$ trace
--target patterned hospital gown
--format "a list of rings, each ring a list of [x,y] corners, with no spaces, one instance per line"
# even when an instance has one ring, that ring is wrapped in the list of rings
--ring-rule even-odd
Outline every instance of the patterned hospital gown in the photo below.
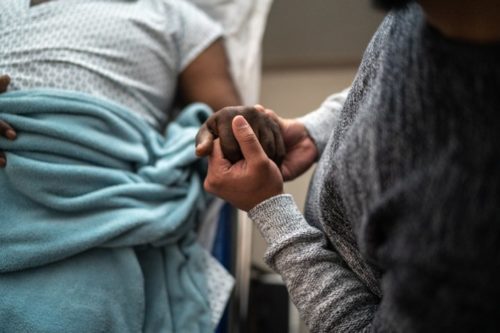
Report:
[[[57,0],[30,7],[30,0],[0,0],[0,73],[7,73],[12,77],[11,90],[45,87],[73,90],[112,100],[128,107],[142,116],[157,129],[162,128],[168,120],[176,90],[176,80],[179,73],[208,46],[222,35],[222,28],[194,6],[182,0]]]
[[[0,0],[0,74],[10,74],[12,81],[9,90],[37,88],[57,88],[77,91],[112,100],[125,106],[144,117],[146,121],[158,130],[164,127],[169,118],[174,116],[172,106],[175,95],[177,76],[207,47],[222,35],[222,28],[191,4],[181,0],[57,0],[30,7],[30,0]],[[214,324],[220,319],[233,284],[233,278],[207,253],[205,261],[209,290],[209,300]]]

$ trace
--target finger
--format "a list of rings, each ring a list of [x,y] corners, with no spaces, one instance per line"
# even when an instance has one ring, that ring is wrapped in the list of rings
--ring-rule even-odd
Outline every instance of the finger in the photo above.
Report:
[[[210,193],[214,193],[217,187],[219,177],[220,165],[221,161],[226,161],[223,158],[219,139],[215,139],[213,143],[213,148],[211,153],[208,157],[208,170],[207,175],[204,181],[204,189]]]
[[[282,131],[285,129],[285,123],[282,118],[279,117],[273,110],[269,109],[265,109],[265,114],[277,123]]]
[[[274,126],[273,125],[273,129],[275,148],[275,159],[273,159],[275,163],[279,166],[280,166],[283,161],[283,160],[286,155],[286,149],[283,138],[280,131],[280,127],[278,125]]]
[[[201,157],[209,155],[212,151],[213,147],[214,136],[205,124],[200,128],[200,129],[196,137],[196,147],[195,152],[197,156]]]
[[[0,121],[0,135],[10,140],[14,140],[16,137],[17,136],[15,131],[10,125],[5,122],[1,120]]]
[[[211,154],[210,156],[209,154],[209,160],[217,160],[224,159],[223,151],[222,151],[220,139],[216,139],[215,141],[214,139],[213,148]]]
[[[232,122],[232,128],[237,141],[238,141],[241,151],[245,159],[249,163],[258,162],[267,159],[267,157],[254,132],[251,127],[248,123],[243,116],[236,116]]]
[[[242,156],[239,145],[233,133],[232,126],[232,119],[230,122],[226,122],[222,123],[218,126],[218,131],[220,140],[221,148],[225,158],[233,164],[242,159]]]
[[[273,111],[266,109],[259,105],[256,105],[254,109],[262,108],[261,111],[250,113],[244,117],[251,124],[252,128],[268,157],[274,161],[278,165],[280,165],[284,155],[282,152],[284,149],[283,145],[282,132],[281,128],[278,123],[277,115]]]
[[[256,104],[255,106],[254,104],[254,107],[258,112],[265,113],[266,109],[261,105],[260,104]]]
[[[211,153],[208,157],[208,171],[207,178],[210,178],[210,182],[213,182],[214,179],[220,178],[221,174],[225,172],[226,170],[230,169],[232,165],[231,162],[226,159],[225,158],[222,151],[220,139],[214,140],[213,148]]]
[[[0,168],[4,168],[6,165],[6,158],[4,153],[2,152],[0,152]]]
[[[258,139],[266,154],[270,159],[274,160],[275,156],[275,148],[274,135],[270,129],[266,128],[265,130],[260,131],[254,130]]]
[[[9,76],[7,75],[0,75],[0,93],[4,92],[8,89],[7,88],[11,81]]]
[[[270,109],[265,109],[265,114],[275,120],[279,119],[278,118],[277,114],[272,110]]]

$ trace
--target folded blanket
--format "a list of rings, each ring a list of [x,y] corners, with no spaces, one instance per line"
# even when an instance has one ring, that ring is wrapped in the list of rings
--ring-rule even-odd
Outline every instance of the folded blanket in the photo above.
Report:
[[[0,140],[0,149],[6,150],[8,165],[0,174],[0,320],[2,332],[205,332],[212,331],[201,258],[201,249],[195,241],[194,226],[207,201],[202,191],[202,175],[204,167],[194,154],[194,138],[198,127],[211,111],[203,104],[191,105],[168,127],[165,138],[153,130],[139,117],[119,105],[74,92],[46,90],[12,92],[0,95],[0,117],[11,124],[19,133],[16,141]]]

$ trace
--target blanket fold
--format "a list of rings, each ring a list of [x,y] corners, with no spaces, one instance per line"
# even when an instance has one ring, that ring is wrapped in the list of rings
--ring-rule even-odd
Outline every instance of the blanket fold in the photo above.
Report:
[[[5,170],[0,170],[0,292],[0,322],[11,324],[12,331],[21,332],[32,325],[48,332],[205,332],[212,331],[206,293],[206,286],[200,262],[202,249],[196,244],[194,231],[199,214],[205,207],[206,199],[202,191],[203,164],[194,155],[194,139],[201,121],[207,118],[211,111],[203,104],[192,105],[184,110],[176,121],[169,125],[166,136],[161,136],[142,119],[120,105],[75,92],[52,90],[14,91],[0,95],[0,117],[19,131],[16,141],[0,140],[0,149],[6,151],[8,163]],[[51,312],[28,302],[39,294],[44,296],[47,309],[62,307],[70,320],[63,319],[60,312]],[[39,284],[45,286],[47,292],[39,292]],[[67,328],[57,326],[66,321]],[[72,299],[61,297],[67,293]],[[70,313],[77,310],[78,316]]]

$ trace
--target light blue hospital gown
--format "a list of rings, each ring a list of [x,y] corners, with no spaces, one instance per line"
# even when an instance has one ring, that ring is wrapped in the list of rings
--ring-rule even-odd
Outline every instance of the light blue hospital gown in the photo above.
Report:
[[[143,116],[150,124],[159,129],[167,122],[176,90],[176,78],[204,49],[222,35],[222,28],[188,2],[178,0],[58,0],[30,7],[30,0],[0,0],[0,73],[8,73],[12,79],[11,90],[44,87],[69,89],[107,98],[126,106]]]
[[[37,88],[55,88],[73,90],[112,100],[121,104],[138,113],[156,129],[161,129],[173,114],[172,104],[175,96],[177,76],[205,49],[217,39],[221,37],[223,32],[221,27],[192,5],[182,0],[56,0],[29,8],[30,0],[0,0],[0,74],[10,74],[12,81],[9,90]],[[207,254],[206,263],[210,300],[215,323],[220,317],[233,282],[227,273]]]

